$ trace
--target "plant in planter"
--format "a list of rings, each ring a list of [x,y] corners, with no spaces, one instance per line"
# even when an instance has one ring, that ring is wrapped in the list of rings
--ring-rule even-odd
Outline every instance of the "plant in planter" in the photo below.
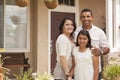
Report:
[[[25,72],[21,72],[20,74],[14,74],[14,76],[15,76],[17,80],[33,80],[32,75],[31,77],[32,69],[29,69],[29,70]],[[22,71],[22,70],[21,69],[21,71]]]
[[[51,74],[45,73],[43,74],[38,74],[36,78],[34,79],[37,80],[54,80],[53,76]]]
[[[44,0],[44,2],[47,8],[50,9],[55,9],[56,8],[58,4],[58,0]]]
[[[9,57],[2,57],[0,53],[0,80],[4,80],[6,78],[10,71],[8,68],[3,67],[4,61],[5,59],[10,58],[12,57],[7,56]],[[0,52],[1,52],[1,51],[0,50]],[[3,52],[3,51],[2,50],[2,52]]]
[[[118,53],[119,54],[115,53],[113,54],[109,54],[108,57],[108,61],[107,65],[103,70],[103,76],[105,79],[106,80],[120,80],[120,54]]]
[[[26,7],[30,2],[30,0],[15,0],[16,4],[21,7]]]
[[[120,66],[118,65],[108,65],[110,66],[106,66],[106,67],[103,72],[103,73],[105,80],[120,80]]]

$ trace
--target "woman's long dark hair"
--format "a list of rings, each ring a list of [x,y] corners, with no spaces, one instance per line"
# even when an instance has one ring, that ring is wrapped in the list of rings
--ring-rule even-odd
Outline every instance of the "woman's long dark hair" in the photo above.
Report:
[[[76,29],[76,25],[75,21],[71,18],[69,17],[67,17],[63,19],[59,27],[59,35],[63,33],[63,30],[64,24],[66,20],[71,20],[73,23],[74,29],[72,33],[71,32],[70,37],[74,38],[74,32]]]
[[[91,48],[92,47],[91,42],[91,40],[89,32],[86,30],[82,30],[78,33],[76,41],[76,46],[80,46],[78,42],[78,38],[80,34],[87,36],[88,40],[88,42],[86,46],[88,49],[88,47]]]

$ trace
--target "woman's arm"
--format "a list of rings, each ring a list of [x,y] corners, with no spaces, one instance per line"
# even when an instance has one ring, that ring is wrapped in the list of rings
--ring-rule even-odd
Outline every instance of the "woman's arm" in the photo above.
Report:
[[[99,58],[100,57],[96,56],[91,57],[93,58],[93,62],[94,72],[93,80],[98,80],[99,72]]]
[[[64,71],[67,76],[69,71],[69,70],[66,58],[65,56],[60,56],[60,60],[61,66],[62,66]]]
[[[70,70],[70,76],[73,77],[74,73],[75,62],[75,58],[72,54],[72,66]]]

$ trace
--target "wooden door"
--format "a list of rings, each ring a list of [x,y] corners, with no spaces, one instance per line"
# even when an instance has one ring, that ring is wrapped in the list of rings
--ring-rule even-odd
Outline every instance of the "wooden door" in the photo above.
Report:
[[[51,71],[52,73],[55,67],[56,61],[56,54],[55,45],[56,39],[58,35],[59,31],[59,26],[61,22],[63,19],[63,18],[68,17],[70,17],[74,19],[75,21],[75,13],[71,13],[59,12],[51,12]]]

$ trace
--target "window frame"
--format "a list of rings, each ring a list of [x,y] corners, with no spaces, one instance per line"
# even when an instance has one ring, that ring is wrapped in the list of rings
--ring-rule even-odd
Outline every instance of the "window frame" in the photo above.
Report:
[[[119,48],[120,40],[120,36],[119,38],[120,34],[119,35],[120,31],[120,21],[119,23],[120,19],[120,14],[119,16],[120,12],[120,0],[106,0],[106,23],[107,29],[106,30],[108,38],[110,44],[111,52],[120,52],[120,46]]]
[[[5,43],[5,38],[6,40],[5,35],[6,32],[5,27],[5,19],[6,9],[5,11],[6,4],[6,0],[4,0],[4,44],[5,52],[30,52],[30,6],[28,4],[27,9],[27,24],[26,28],[27,26],[26,30],[27,32],[26,33],[26,37],[27,35],[26,39],[23,39],[26,41],[25,45],[26,43],[26,47],[24,48],[6,48]],[[22,8],[22,7],[21,6],[21,8]]]

